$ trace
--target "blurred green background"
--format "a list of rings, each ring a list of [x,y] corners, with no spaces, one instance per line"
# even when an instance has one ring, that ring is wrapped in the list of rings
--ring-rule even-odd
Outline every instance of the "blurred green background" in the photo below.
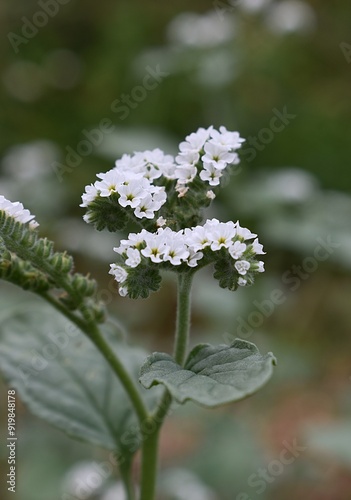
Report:
[[[258,278],[255,286],[232,293],[218,288],[209,271],[200,272],[194,285],[193,340],[220,343],[235,335],[254,341],[263,351],[272,350],[279,361],[273,380],[256,397],[211,413],[190,405],[174,413],[166,425],[161,452],[160,498],[171,500],[282,500],[349,500],[351,496],[351,200],[350,192],[351,68],[350,1],[232,0],[162,2],[157,0],[115,1],[2,0],[0,7],[1,44],[0,49],[1,83],[0,192],[12,201],[19,200],[35,214],[43,233],[74,255],[78,271],[91,273],[100,282],[109,310],[130,329],[132,341],[157,350],[170,349],[175,311],[175,282],[167,275],[162,290],[145,301],[121,299],[107,273],[117,239],[114,235],[97,233],[83,222],[79,204],[85,185],[94,182],[95,174],[112,168],[115,159],[124,153],[158,147],[174,154],[180,141],[199,126],[224,125],[230,130],[238,130],[247,140],[241,152],[241,167],[225,179],[225,186],[208,216],[240,222],[258,233],[266,251],[266,273]],[[91,462],[108,460],[104,451],[78,444],[19,407],[18,500],[57,500],[70,491],[70,482],[88,473]],[[295,441],[305,448],[292,463],[276,469],[272,465],[286,445]],[[111,477],[88,497],[92,500],[124,499]],[[0,286],[2,309],[27,297],[11,286]],[[1,478],[6,474],[5,425],[5,403],[1,404]],[[262,490],[249,479],[266,467],[272,471]],[[140,89],[146,75],[157,72],[155,89]],[[280,292],[281,303],[274,305],[274,289]],[[5,401],[7,387],[2,383],[0,398]],[[107,132],[101,132],[101,122],[111,124]],[[13,498],[4,485],[3,499]]]

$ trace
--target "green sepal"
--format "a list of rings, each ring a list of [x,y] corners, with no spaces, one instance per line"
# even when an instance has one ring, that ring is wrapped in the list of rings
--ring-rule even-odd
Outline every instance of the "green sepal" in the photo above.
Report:
[[[47,276],[36,269],[28,262],[24,261],[13,254],[7,252],[0,257],[0,279],[10,282],[19,286],[25,290],[28,290],[39,293],[45,292],[49,290],[51,286],[47,277]]]

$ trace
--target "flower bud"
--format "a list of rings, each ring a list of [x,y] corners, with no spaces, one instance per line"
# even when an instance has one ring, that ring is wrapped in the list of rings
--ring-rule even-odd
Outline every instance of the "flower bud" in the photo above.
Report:
[[[61,273],[67,273],[71,271],[73,267],[73,258],[65,253],[55,253],[51,259],[50,258],[50,263],[54,268],[56,272]]]

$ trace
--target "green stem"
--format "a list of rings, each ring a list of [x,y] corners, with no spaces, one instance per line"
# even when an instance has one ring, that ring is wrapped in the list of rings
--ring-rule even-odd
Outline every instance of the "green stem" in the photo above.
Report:
[[[127,500],[135,500],[135,492],[134,485],[132,479],[132,458],[131,460],[127,460],[122,464],[120,466],[121,477],[124,485]]]
[[[155,496],[158,456],[158,444],[160,429],[171,405],[172,401],[172,396],[166,389],[157,408],[148,421],[150,428],[148,432],[148,425],[145,424],[141,430],[143,435],[141,480],[141,495],[140,500],[154,500]],[[187,351],[190,325],[190,303],[191,295],[192,273],[186,274],[178,274],[178,293],[177,310],[176,329],[174,351],[174,356],[177,363],[183,365],[184,363]]]
[[[191,309],[190,305],[191,301],[191,288],[193,273],[178,274],[178,294],[177,309],[176,332],[174,352],[174,359],[178,364],[183,365],[186,357],[189,337],[190,321],[190,315]]]
[[[142,458],[141,477],[141,491],[140,500],[155,500],[158,458],[158,444],[160,427],[156,426],[154,431],[148,435],[145,436],[145,431],[143,434]],[[149,422],[155,426],[155,423],[151,418]]]
[[[108,362],[128,394],[138,417],[140,424],[144,422],[149,417],[148,412],[136,385],[115,353],[111,348],[102,335],[95,323],[85,321],[66,309],[63,305],[50,295],[47,293],[41,293],[40,296],[49,302],[53,306],[79,327],[90,339]]]

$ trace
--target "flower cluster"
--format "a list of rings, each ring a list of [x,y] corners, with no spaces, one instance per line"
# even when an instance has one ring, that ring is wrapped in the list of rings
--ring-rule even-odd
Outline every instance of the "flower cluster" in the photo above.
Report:
[[[123,155],[115,164],[114,168],[106,173],[99,173],[97,182],[86,187],[81,206],[87,208],[85,221],[93,224],[99,231],[105,228],[113,232],[124,229],[130,219],[143,228],[139,233],[130,233],[127,239],[121,240],[120,246],[114,249],[117,254],[116,262],[111,265],[110,273],[119,284],[119,291],[122,296],[128,295],[132,298],[147,297],[150,291],[157,290],[161,280],[160,273],[161,269],[187,273],[192,272],[209,264],[214,264],[214,275],[221,287],[236,290],[238,286],[251,285],[255,274],[264,271],[263,262],[256,260],[256,256],[264,253],[256,235],[234,222],[221,223],[217,219],[207,220],[204,225],[199,225],[203,219],[202,210],[210,205],[215,196],[214,189],[220,185],[222,174],[228,166],[239,163],[238,151],[244,141],[237,132],[232,132],[221,126],[218,131],[211,125],[208,129],[200,128],[186,137],[179,145],[179,152],[175,157],[165,154],[159,149]]]
[[[207,206],[215,196],[214,192],[207,188],[218,186],[224,170],[229,164],[236,164],[240,161],[236,151],[241,147],[243,141],[238,132],[229,132],[225,127],[215,130],[212,126],[207,129],[201,128],[189,135],[179,144],[179,154],[175,157],[164,154],[159,148],[151,151],[137,152],[132,155],[124,154],[121,159],[117,160],[113,169],[105,173],[97,174],[98,180],[94,184],[87,186],[82,198],[81,207],[87,208],[87,212],[83,219],[87,222],[95,224],[98,229],[102,229],[106,226],[102,221],[108,219],[107,228],[113,231],[122,228],[123,224],[113,225],[113,218],[123,219],[124,214],[132,214],[138,219],[154,219],[156,213],[165,205],[164,210],[160,212],[159,217],[164,220],[163,215],[167,217],[174,213],[174,199],[186,197],[188,205],[184,211],[189,209],[189,205],[197,212],[203,207]],[[180,224],[180,228],[191,224],[191,220],[185,218]],[[100,203],[104,200],[113,204]]]
[[[82,197],[82,207],[88,207],[90,203],[98,197],[107,198],[114,194],[118,194],[118,202],[121,207],[125,208],[129,206],[132,208],[135,216],[140,219],[144,218],[153,219],[155,214],[166,201],[167,198],[164,186],[157,186],[153,184],[153,180],[165,175],[171,163],[168,156],[163,154],[161,150],[157,149],[153,151],[146,151],[143,153],[137,153],[133,156],[125,155],[119,160],[117,160],[115,168],[105,173],[101,173],[97,175],[100,180],[96,181],[94,185],[87,186],[86,191]],[[89,223],[89,215],[84,219]]]
[[[7,215],[15,219],[15,220],[24,224],[28,222],[31,229],[35,229],[39,224],[34,220],[33,220],[35,216],[31,214],[29,210],[25,209],[22,203],[18,202],[12,202],[6,199],[4,196],[0,195],[0,211],[4,211]]]
[[[180,151],[176,159],[177,167],[175,171],[175,177],[178,181],[178,185],[188,184],[193,181],[198,173],[201,180],[208,183],[211,187],[219,185],[221,177],[225,168],[230,164],[235,164],[239,163],[239,158],[236,152],[244,141],[240,136],[238,132],[230,132],[222,125],[218,131],[211,126],[207,129],[199,128],[197,132],[191,134],[186,137],[184,142],[181,142],[179,146]],[[199,165],[200,158],[202,165]]]
[[[256,255],[264,254],[262,246],[254,234],[247,229],[240,226],[239,222],[235,223],[230,221],[225,223],[214,219],[208,220],[204,225],[173,232],[169,227],[159,229],[153,234],[144,229],[139,233],[130,233],[127,240],[121,240],[120,246],[113,249],[119,256],[118,262],[111,265],[110,272],[119,284],[119,291],[122,296],[135,294],[128,279],[130,274],[135,275],[135,268],[151,269],[155,268],[172,269],[173,266],[187,268],[202,267],[212,262],[221,263],[219,267],[225,267],[224,271],[227,278],[228,272],[228,264],[231,277],[231,285],[226,287],[234,289],[238,286],[243,286],[253,283],[253,274],[264,271],[263,262],[255,259]]]

